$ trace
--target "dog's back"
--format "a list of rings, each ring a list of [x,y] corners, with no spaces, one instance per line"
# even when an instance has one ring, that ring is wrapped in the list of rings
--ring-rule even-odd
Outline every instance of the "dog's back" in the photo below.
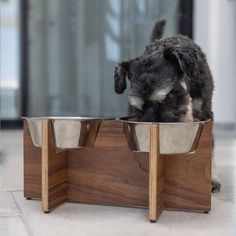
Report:
[[[150,44],[146,48],[144,52],[147,55],[156,51],[159,47],[170,48],[169,54],[169,58],[179,64],[181,69],[184,73],[186,77],[187,88],[192,99],[193,113],[194,118],[201,120],[213,119],[212,104],[212,98],[214,86],[212,76],[208,65],[207,60],[205,55],[199,46],[192,41],[193,40],[183,35],[179,35],[167,38],[162,39],[163,34],[166,21],[162,20],[156,23],[152,32]]]

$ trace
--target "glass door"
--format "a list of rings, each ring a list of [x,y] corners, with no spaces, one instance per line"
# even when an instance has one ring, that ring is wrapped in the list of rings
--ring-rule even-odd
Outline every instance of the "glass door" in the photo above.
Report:
[[[186,17],[181,0],[98,0],[57,0],[29,0],[28,27],[29,76],[28,91],[28,116],[46,116],[50,115],[57,116],[103,116],[114,117],[127,115],[127,98],[125,94],[120,96],[114,93],[113,73],[115,65],[122,60],[130,59],[141,54],[149,40],[151,30],[155,21],[161,18],[167,19],[166,36],[182,32],[179,27],[183,14],[186,21],[191,22],[191,14]]]
[[[20,115],[20,98],[19,94],[20,89],[19,68],[19,0],[0,0],[0,120],[5,121],[13,121],[19,119]]]

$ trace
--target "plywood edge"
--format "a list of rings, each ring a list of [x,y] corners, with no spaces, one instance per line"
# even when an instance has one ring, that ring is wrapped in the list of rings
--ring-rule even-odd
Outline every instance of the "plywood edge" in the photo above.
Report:
[[[42,184],[42,210],[45,212],[50,212],[51,209],[57,206],[66,201],[67,197],[67,169],[66,152],[64,151],[57,153],[56,150],[53,132],[52,126],[52,122],[48,119],[44,119],[42,126],[42,154],[41,158],[42,166],[41,172]]]
[[[159,125],[155,124],[151,124],[150,127],[150,143],[149,164],[149,218],[151,222],[156,222],[157,219],[160,215],[164,208],[164,197],[163,193],[164,187],[164,170],[163,172],[164,165],[164,161],[161,156],[160,153],[159,132]]]

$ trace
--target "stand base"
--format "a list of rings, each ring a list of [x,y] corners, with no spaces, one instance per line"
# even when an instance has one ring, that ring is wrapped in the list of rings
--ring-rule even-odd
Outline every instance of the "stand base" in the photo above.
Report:
[[[130,151],[122,122],[114,120],[106,120],[102,121],[94,144],[78,149],[74,149],[58,150],[55,145],[52,122],[49,120],[44,126],[43,144],[41,148],[34,146],[31,137],[27,121],[25,119],[24,124],[24,193],[28,200],[32,198],[41,198],[44,206],[43,211],[47,214],[54,208],[65,202],[73,202],[120,206],[124,206],[147,207],[149,211],[149,219],[151,223],[155,223],[162,211],[166,208],[182,210],[187,210],[208,213],[211,208],[211,188],[212,126],[211,122],[206,122],[200,127],[193,152],[182,154],[161,154],[159,148],[159,136],[158,128],[154,128],[152,133],[150,153],[139,153]]]
[[[150,220],[150,223],[156,223],[158,221],[154,220]]]

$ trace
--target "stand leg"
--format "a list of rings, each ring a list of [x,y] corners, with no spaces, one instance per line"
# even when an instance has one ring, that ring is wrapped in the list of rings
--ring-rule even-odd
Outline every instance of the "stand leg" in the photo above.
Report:
[[[49,212],[49,193],[48,195],[49,188],[48,175],[49,175],[48,171],[49,167],[48,164],[49,152],[48,148],[49,144],[49,135],[48,131],[49,127],[49,120],[43,120],[42,125],[42,166],[42,210],[45,212]]]
[[[150,126],[150,143],[149,164],[149,216],[150,222],[154,223],[160,215],[162,212],[164,208],[164,197],[163,193],[164,187],[164,161],[163,156],[162,158],[160,154],[159,131],[159,125],[155,124],[154,124]]]
[[[149,214],[150,222],[155,222],[157,219],[157,162],[159,149],[159,145],[157,137],[158,135],[159,127],[155,125],[151,125],[150,129],[150,147],[149,166]]]
[[[45,213],[49,213],[51,209],[57,206],[66,201],[67,197],[67,168],[66,151],[57,153],[55,150],[56,149],[55,145],[52,125],[52,121],[45,119],[47,120],[43,120],[42,131],[42,154],[41,158],[42,164],[42,168],[41,172],[42,178],[42,209]]]

